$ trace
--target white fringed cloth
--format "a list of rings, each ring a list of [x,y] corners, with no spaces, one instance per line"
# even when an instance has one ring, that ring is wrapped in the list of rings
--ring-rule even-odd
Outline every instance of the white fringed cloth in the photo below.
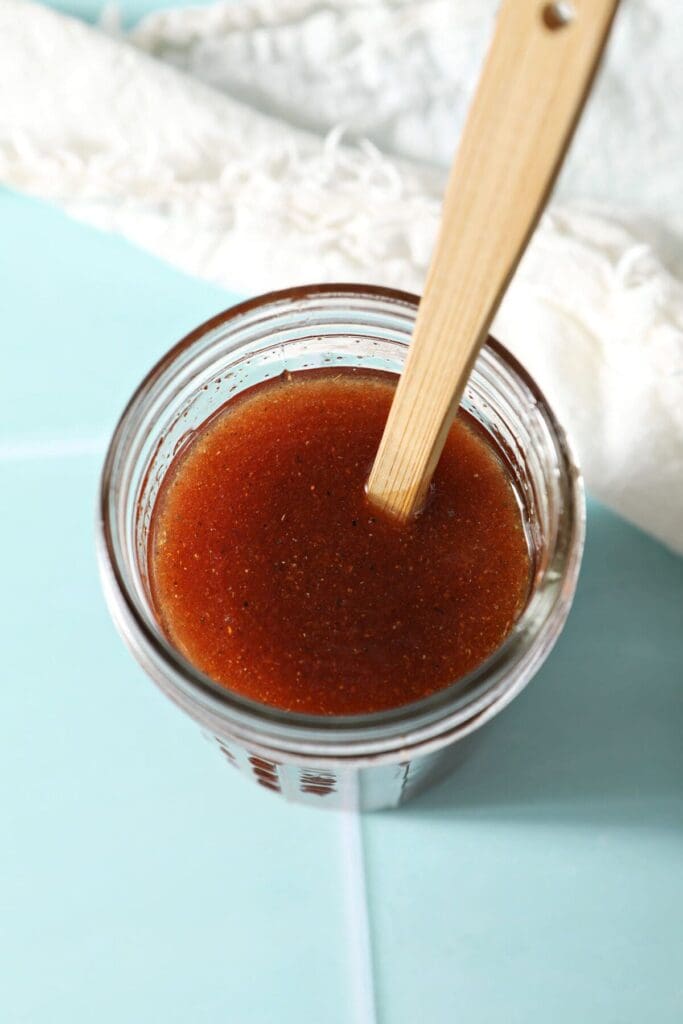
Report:
[[[265,0],[156,13],[126,34],[109,15],[97,29],[23,0],[0,0],[0,182],[57,203],[75,217],[128,238],[184,270],[246,294],[313,281],[364,281],[420,292],[436,229],[444,181],[495,12],[495,0]],[[683,272],[683,143],[678,100],[683,94],[679,15],[669,0],[632,0],[622,6],[606,62],[555,195],[497,317],[493,331],[535,375],[575,440],[591,493],[678,551],[683,553],[683,284],[675,274]]]

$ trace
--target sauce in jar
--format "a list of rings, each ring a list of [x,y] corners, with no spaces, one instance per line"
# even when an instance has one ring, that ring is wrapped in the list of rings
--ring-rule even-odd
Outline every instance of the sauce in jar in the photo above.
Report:
[[[531,563],[521,512],[508,471],[493,445],[471,417],[461,412],[450,431],[424,512],[408,525],[391,521],[370,504],[363,490],[384,428],[397,378],[380,372],[347,368],[295,372],[256,386],[226,404],[199,429],[170,465],[155,502],[148,548],[149,571],[154,607],[167,637],[191,663],[231,691],[282,709],[319,715],[367,713],[397,707],[445,688],[484,661],[504,640],[524,606],[530,586]]]

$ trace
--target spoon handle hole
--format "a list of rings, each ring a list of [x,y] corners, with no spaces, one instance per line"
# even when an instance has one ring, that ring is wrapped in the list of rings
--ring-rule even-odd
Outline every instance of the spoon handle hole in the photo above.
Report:
[[[557,1],[545,4],[542,10],[541,15],[544,25],[549,29],[554,31],[568,26],[574,20],[576,13],[572,4],[561,0],[555,0]]]

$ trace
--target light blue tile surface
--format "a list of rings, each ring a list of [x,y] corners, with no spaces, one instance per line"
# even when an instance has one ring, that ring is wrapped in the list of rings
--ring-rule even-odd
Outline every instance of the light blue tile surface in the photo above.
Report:
[[[0,190],[0,279],[3,319],[3,399],[0,405],[0,440],[19,436],[26,439],[90,437],[107,437],[133,388],[162,353],[194,326],[235,302],[237,297],[205,282],[193,281],[121,239],[83,227],[49,205]]]
[[[675,1024],[683,1018],[683,710],[683,562],[594,504],[590,510],[587,551],[577,599],[565,633],[538,677],[504,713],[472,739],[471,756],[454,777],[398,813],[367,818],[364,825],[380,1021],[401,1024],[422,1020],[463,1024],[613,1022]]]
[[[3,411],[0,457],[2,712],[0,716],[0,1022],[40,1024],[187,1024],[349,1021],[349,980],[343,904],[341,822],[338,816],[292,807],[236,776],[188,720],[160,696],[124,649],[105,610],[96,576],[93,534],[95,499],[101,456],[22,458],[27,434],[45,439],[104,429],[152,358],[190,325],[229,303],[230,296],[180,275],[118,241],[71,223],[45,206],[3,196],[3,225],[41,228],[42,243],[31,261],[32,234],[20,230],[0,236],[2,258],[13,274],[2,280],[4,394],[20,390],[23,373],[34,366],[36,394]],[[59,302],[40,302],[46,288]],[[52,269],[60,282],[42,283]]]
[[[98,23],[104,9],[116,10],[126,26],[132,25],[147,14],[175,6],[189,8],[193,7],[208,6],[207,0],[182,0],[178,3],[171,0],[115,0],[111,2],[104,0],[50,0],[45,5],[65,14],[93,23]],[[240,0],[230,0],[230,2],[239,4]]]
[[[344,907],[344,851],[338,818],[286,806],[230,773],[181,715],[158,695],[123,649],[104,610],[93,565],[92,520],[100,456],[23,458],[27,441],[96,439],[108,430],[132,386],[164,348],[195,323],[229,304],[231,296],[175,272],[123,243],[71,222],[44,205],[4,194],[0,208],[15,231],[2,236],[3,367],[10,387],[0,435],[0,525],[4,542],[2,622],[5,706],[0,721],[0,787],[6,836],[0,851],[0,1020],[53,1024],[120,1021],[283,1022],[305,1020],[369,1024],[348,995],[358,983],[357,950],[350,946]],[[363,821],[378,1013],[381,1024],[511,1021],[615,1021],[636,1024],[652,1013],[663,1024],[680,1020],[683,895],[681,728],[683,716],[683,562],[603,510],[592,506],[584,574],[568,628],[539,679],[485,732],[458,777],[403,810]],[[33,373],[32,389],[22,402],[20,380]]]

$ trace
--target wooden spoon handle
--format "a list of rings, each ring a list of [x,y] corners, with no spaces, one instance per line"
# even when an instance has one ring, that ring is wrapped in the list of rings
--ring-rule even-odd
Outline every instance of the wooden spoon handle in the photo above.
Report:
[[[544,206],[586,98],[619,0],[573,0],[572,4],[525,0],[502,0],[495,33],[469,114],[447,187],[441,226],[418,314],[408,359],[400,380],[368,485],[369,498],[402,520],[420,511],[472,366],[500,302]]]

